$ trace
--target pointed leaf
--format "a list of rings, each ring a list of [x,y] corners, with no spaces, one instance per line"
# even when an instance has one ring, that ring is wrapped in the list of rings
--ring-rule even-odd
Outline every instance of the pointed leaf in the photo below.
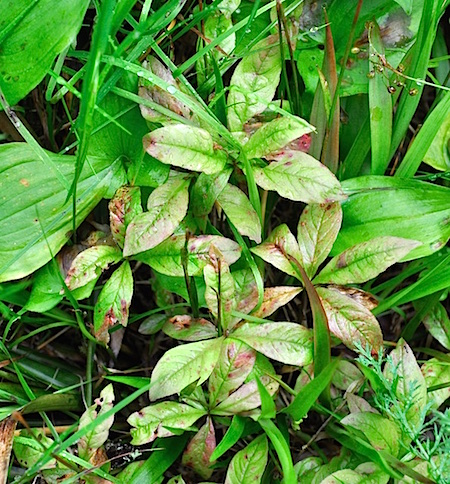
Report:
[[[328,255],[338,234],[342,220],[342,210],[339,202],[324,204],[313,204],[306,207],[303,211],[298,223],[297,238],[305,272],[311,278],[314,276],[318,268]]]
[[[254,483],[256,484],[260,483],[267,463],[268,455],[268,443],[265,435],[260,435],[244,448],[234,455],[229,465],[225,481],[225,484],[231,484]]]
[[[166,351],[162,358],[157,363],[152,373],[152,385],[150,389],[150,400],[154,400],[178,393],[192,383],[197,382],[198,386],[208,379],[216,364],[219,356],[223,339],[222,337],[214,340],[209,340],[181,345]]]
[[[194,171],[203,172],[207,174],[211,174],[221,172],[225,167],[227,160],[226,154],[220,149],[215,148],[212,137],[206,130],[199,128],[182,124],[176,124],[156,129],[143,138],[144,147],[149,154],[164,163]]]
[[[124,256],[133,255],[151,249],[159,244],[171,235],[186,215],[188,204],[188,195],[189,179],[183,176],[173,174],[164,185],[155,189],[151,194],[148,200],[148,212],[140,214],[135,217],[127,228],[124,247]]]
[[[263,302],[260,308],[251,315],[260,318],[266,318],[275,312],[279,308],[287,304],[299,294],[302,290],[301,288],[290,286],[279,286],[277,287],[265,288]]]
[[[167,437],[175,434],[170,429],[184,430],[189,428],[200,418],[206,413],[206,410],[196,408],[183,404],[177,402],[167,401],[148,406],[132,414],[128,417],[127,421],[133,428],[131,429],[132,441],[132,445],[142,445],[153,441],[158,437]]]
[[[142,213],[141,198],[140,188],[133,186],[121,186],[116,192],[114,196],[109,203],[110,224],[111,232],[117,244],[122,248],[124,245],[126,229],[135,216]]]
[[[108,329],[119,323],[123,326],[127,326],[130,305],[133,293],[133,277],[129,262],[125,261],[111,276],[105,284],[100,293],[94,308],[94,333],[96,338],[100,341],[106,344],[109,342],[109,336]]]
[[[428,390],[427,398],[432,405],[432,409],[438,409],[450,396],[450,365],[447,363],[434,358],[432,358],[424,363],[421,368],[422,373],[424,376]],[[443,386],[439,389],[428,391],[433,387],[437,386],[441,385]]]
[[[207,417],[206,423],[204,424],[190,442],[183,454],[182,461],[183,466],[186,466],[191,468],[204,479],[209,479],[213,472],[212,466],[215,462],[210,462],[210,458],[216,446],[215,432],[211,417]]]
[[[163,332],[170,337],[179,340],[193,342],[217,337],[217,328],[209,321],[203,318],[194,318],[189,315],[177,315],[167,320],[162,328]]]
[[[225,170],[211,175],[206,175],[205,173],[201,173],[192,187],[190,201],[190,207],[192,210],[195,217],[206,217],[211,211],[217,198],[225,187],[232,172],[232,168],[226,168]]]
[[[375,277],[400,260],[416,247],[420,245],[420,242],[413,240],[387,236],[385,237],[378,237],[369,241],[358,244],[346,250],[338,256],[334,257],[312,282],[316,283],[325,283],[342,284],[363,283]]]
[[[336,177],[323,165],[318,161],[306,153],[298,151],[284,151],[278,155],[270,157],[275,160],[264,168],[253,168],[256,183],[265,190],[270,190],[275,191],[281,196],[288,199],[296,201],[301,201],[305,203],[326,203],[345,199],[346,198]]]
[[[257,324],[246,323],[233,332],[233,338],[239,339],[266,356],[282,363],[299,366],[304,366],[312,361],[312,336],[311,331],[298,324],[285,322]]]
[[[368,344],[376,354],[382,348],[383,338],[379,324],[376,318],[366,307],[332,287],[327,288],[323,287],[316,287],[317,291],[321,299],[321,301],[327,315],[330,332],[340,339],[345,345],[351,349],[356,349],[355,345],[360,344],[364,349]]]
[[[443,346],[450,351],[450,320],[446,310],[441,303],[437,303],[430,313],[426,315],[423,321],[424,325],[432,336]]]
[[[249,314],[253,308],[258,304],[258,289],[253,272],[248,268],[247,268],[232,272],[235,283],[235,291],[237,302],[236,310],[244,313]],[[236,318],[237,323],[240,319]]]
[[[218,196],[217,201],[231,222],[236,228],[241,235],[249,236],[249,238],[257,243],[261,243],[261,226],[259,218],[255,210],[246,195],[237,187],[228,183],[226,186]]]

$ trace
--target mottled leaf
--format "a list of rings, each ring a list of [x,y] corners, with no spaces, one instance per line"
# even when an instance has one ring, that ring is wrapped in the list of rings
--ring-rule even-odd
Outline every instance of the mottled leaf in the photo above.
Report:
[[[236,310],[248,314],[256,305],[258,301],[258,291],[254,275],[249,268],[239,270],[232,272],[235,283],[235,291],[237,302]]]
[[[429,313],[424,317],[423,322],[424,325],[432,336],[443,346],[450,351],[450,320],[446,310],[441,303],[437,303],[430,313]]]
[[[190,207],[192,210],[195,217],[205,217],[210,213],[217,198],[225,187],[232,172],[231,167],[213,175],[206,175],[205,173],[201,173],[192,187],[190,199]]]
[[[43,446],[49,447],[54,443],[53,440],[46,436],[43,430],[38,428],[31,428],[33,429],[21,431],[21,436],[15,436],[13,442],[13,451],[17,460],[22,467],[30,468],[38,462],[42,456],[43,450]],[[56,464],[56,459],[51,458],[40,468],[43,469],[53,468]]]
[[[443,385],[442,388],[428,392],[428,400],[432,405],[432,409],[438,409],[450,396],[450,366],[447,362],[443,362],[435,358],[432,358],[424,363],[421,368],[422,373],[424,377],[428,389],[434,386]]]
[[[178,393],[190,384],[196,382],[198,386],[208,379],[216,364],[219,356],[223,339],[222,337],[214,340],[209,340],[181,345],[168,350],[157,363],[152,373],[152,381],[153,385],[150,389],[150,400],[154,400]]]
[[[116,192],[114,196],[109,203],[110,224],[111,232],[117,244],[122,248],[124,245],[126,229],[134,217],[141,213],[142,213],[141,197],[140,188],[135,186],[121,186]]]
[[[332,384],[337,388],[344,391],[351,390],[350,386],[354,387],[354,385],[358,383],[362,383],[364,379],[363,375],[356,365],[346,360],[340,360],[337,365],[336,371],[334,372],[332,380]]]
[[[146,407],[137,412],[135,412],[128,417],[127,421],[131,427],[132,445],[142,445],[153,441],[158,437],[166,437],[174,435],[171,429],[184,430],[189,429],[194,423],[206,413],[206,410],[192,407],[181,403],[170,401],[166,401]]]
[[[194,318],[189,315],[178,315],[168,319],[162,327],[163,332],[170,337],[179,340],[193,342],[217,337],[217,328],[209,321],[203,318]]]
[[[280,286],[276,287],[264,288],[264,295],[262,304],[258,310],[252,313],[252,316],[262,318],[266,318],[275,312],[279,308],[285,305],[298,295],[302,290],[301,288],[290,286]]]
[[[186,215],[188,204],[188,194],[189,180],[186,176],[172,173],[167,182],[153,191],[149,197],[148,202],[148,211],[138,215],[134,218],[127,228],[124,247],[124,256],[133,255],[151,249],[159,244],[171,235]]]
[[[182,461],[183,466],[190,467],[200,476],[204,479],[209,479],[213,472],[213,466],[215,462],[210,462],[210,458],[216,446],[216,441],[213,423],[211,418],[207,417],[206,422],[192,439],[189,443],[183,454]]]
[[[367,242],[360,243],[346,250],[332,259],[313,281],[315,283],[351,284],[365,282],[375,277],[400,260],[421,243],[414,240],[386,236],[384,237],[378,237]]]
[[[244,448],[234,455],[229,465],[225,480],[225,484],[260,483],[267,463],[268,455],[268,446],[267,437],[264,435],[260,435]]]
[[[365,307],[370,311],[378,306],[378,300],[371,294],[367,292],[357,288],[348,286],[334,285],[327,286],[334,289],[344,295],[352,299],[358,303]]]

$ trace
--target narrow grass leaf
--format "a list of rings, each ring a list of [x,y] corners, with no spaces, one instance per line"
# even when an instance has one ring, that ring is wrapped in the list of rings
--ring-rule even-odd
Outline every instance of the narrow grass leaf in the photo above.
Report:
[[[264,419],[274,419],[276,415],[276,406],[274,401],[272,397],[267,390],[257,375],[255,375],[255,378],[260,395],[261,401],[261,413],[259,418]]]
[[[211,456],[211,460],[216,460],[222,456],[226,452],[240,439],[244,431],[246,423],[246,418],[239,415],[234,415],[231,421],[231,423],[221,441],[213,452]]]

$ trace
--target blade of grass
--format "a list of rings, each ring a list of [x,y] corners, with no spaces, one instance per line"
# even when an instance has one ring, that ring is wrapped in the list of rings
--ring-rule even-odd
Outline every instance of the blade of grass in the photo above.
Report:
[[[341,173],[339,178],[341,181],[352,178],[357,177],[359,174],[366,158],[370,150],[370,136],[369,132],[370,128],[370,124],[369,117],[366,117],[364,121],[361,125],[357,135],[345,159],[341,165]]]
[[[224,436],[211,455],[210,460],[212,462],[218,459],[234,445],[241,437],[244,431],[246,422],[244,417],[238,415],[234,415],[230,425]]]

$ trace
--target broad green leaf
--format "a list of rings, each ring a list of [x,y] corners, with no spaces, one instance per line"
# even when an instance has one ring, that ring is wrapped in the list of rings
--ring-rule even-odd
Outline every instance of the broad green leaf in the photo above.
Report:
[[[424,410],[427,403],[427,386],[423,375],[421,372],[413,352],[407,343],[401,338],[396,347],[390,354],[390,361],[385,365],[384,372],[385,376],[388,380],[396,382],[395,393],[401,404],[405,410],[405,416],[414,432],[418,430],[423,423],[424,415]]]
[[[203,129],[181,124],[176,124],[156,129],[143,138],[144,147],[148,153],[164,163],[194,171],[204,172],[206,174],[212,174],[220,172],[224,169],[227,161],[227,157],[223,150],[215,146],[211,135]]]
[[[448,110],[445,119],[438,124],[440,127],[423,159],[423,161],[437,170],[446,171],[450,170],[450,156],[448,147],[450,138],[450,113]],[[447,92],[446,96],[447,100],[447,105],[450,101],[450,93]]]
[[[213,175],[200,174],[192,188],[190,198],[190,205],[195,217],[206,217],[211,211],[217,198],[225,187],[232,172],[231,167]]]
[[[432,404],[432,409],[438,409],[450,396],[450,365],[435,358],[432,358],[424,363],[421,368],[428,390],[432,387],[439,385],[443,385],[443,387],[432,391],[428,391],[428,402]]]
[[[219,358],[214,369],[210,375],[208,384],[209,400],[210,406],[215,407],[233,392],[242,385],[252,369],[256,359],[256,355],[254,350],[244,343],[230,338],[225,340],[220,352]]]
[[[192,383],[196,382],[197,386],[200,385],[207,380],[214,368],[218,360],[223,339],[222,337],[213,340],[209,340],[181,345],[168,350],[158,362],[155,367],[152,373],[152,385],[150,389],[150,400],[155,400],[178,393]]]
[[[170,401],[166,401],[146,407],[137,412],[135,412],[128,417],[127,421],[131,427],[132,445],[142,445],[153,441],[158,437],[168,437],[174,435],[172,429],[183,430],[189,429],[194,423],[206,413],[206,410],[195,408],[181,403]]]
[[[218,196],[217,201],[233,225],[234,225],[241,235],[249,236],[249,238],[257,243],[261,243],[261,224],[258,215],[246,195],[237,187],[228,183]]]
[[[367,308],[355,300],[332,287],[318,287],[317,291],[321,299],[321,301],[327,315],[330,332],[340,339],[345,345],[351,349],[356,349],[356,345],[360,345],[364,348],[368,345],[377,353],[382,348],[383,340],[381,329],[377,320]]]
[[[209,260],[209,251],[212,244],[219,249],[228,265],[232,264],[238,260],[241,254],[241,248],[237,243],[230,239],[224,237],[212,235],[205,235],[190,237],[187,243],[188,276],[198,276],[202,274],[204,268]],[[185,235],[179,235],[171,237],[163,242],[153,249],[139,254],[134,258],[149,265],[155,270],[168,276],[183,277],[184,275],[181,258],[181,254],[185,246]]]
[[[356,365],[347,360],[340,360],[338,364],[332,380],[333,385],[340,390],[346,391],[350,391],[354,388],[355,384],[362,383],[364,379],[363,375]]]
[[[183,466],[192,468],[194,471],[204,479],[209,479],[213,472],[212,466],[215,462],[210,462],[210,458],[216,446],[215,432],[212,419],[208,416],[205,423],[189,443],[183,454],[182,461]]]
[[[56,3],[52,0],[45,0],[37,2],[31,2],[27,0],[2,0],[1,8],[2,14],[0,25],[0,87],[9,103],[13,105],[19,101],[40,83],[51,67],[55,57],[75,40],[89,4],[89,0],[63,0]]]
[[[96,455],[108,438],[109,431],[114,421],[114,415],[111,415],[92,430],[86,433],[78,442],[78,456],[96,465]],[[102,391],[94,404],[87,409],[80,418],[79,429],[85,427],[91,423],[97,418],[101,416],[113,407],[114,395],[113,385],[109,383]]]
[[[42,266],[54,256],[69,238],[73,225],[71,200],[66,201],[67,192],[51,168],[45,165],[30,146],[24,143],[8,143],[0,146],[0,157],[2,161],[0,172],[0,190],[2,194],[0,207],[0,282],[24,277]],[[121,161],[113,162],[107,158],[89,158],[90,163],[86,163],[78,183],[77,198],[78,198],[76,223],[77,227],[105,195],[113,191],[125,182],[125,175]],[[68,181],[72,179],[74,174],[74,157],[66,155],[56,155],[47,153],[54,169]]]
[[[123,186],[118,189],[109,203],[110,226],[112,234],[117,244],[123,249],[124,246],[126,230],[131,221],[138,215],[142,213],[141,199],[141,195],[139,187]]]
[[[109,342],[109,335],[108,331],[113,325],[120,324],[123,326],[127,326],[130,305],[133,293],[133,277],[130,266],[129,261],[124,261],[120,267],[116,269],[109,279],[102,288],[94,308],[94,334],[97,340],[106,344]]]
[[[281,62],[278,35],[271,35],[256,44],[252,49],[241,61],[236,68],[230,82],[230,91],[227,102],[228,108],[228,126],[231,131],[242,131],[244,125],[250,118],[264,111],[274,95],[279,82],[281,70]],[[260,100],[267,101],[266,104]]]
[[[356,244],[381,236],[392,236],[415,240],[424,243],[405,256],[404,260],[410,260],[428,255],[442,248],[447,242],[450,236],[450,225],[446,222],[450,215],[450,188],[412,179],[402,179],[390,177],[366,176],[343,181],[342,185],[349,198],[342,206],[343,210],[343,221],[341,229],[332,250],[332,255],[338,254]]]
[[[450,351],[450,321],[449,317],[445,308],[441,303],[437,303],[433,309],[427,314],[423,320],[424,325],[432,336],[443,346]]]
[[[102,272],[107,269],[110,265],[119,262],[122,258],[122,254],[119,248],[106,245],[97,245],[81,252],[75,257],[67,274],[65,281],[67,287],[71,290],[81,287],[94,280],[98,279]]]
[[[194,318],[189,315],[178,315],[168,319],[162,327],[163,332],[170,337],[179,340],[191,342],[214,338],[218,336],[217,328],[209,321],[203,318]]]
[[[253,167],[253,170],[256,183],[265,190],[269,190],[276,191],[281,197],[296,201],[301,201],[305,203],[327,203],[335,201],[342,200],[346,198],[336,177],[323,165],[318,161],[306,153],[299,151],[285,151],[280,154],[275,156],[270,156],[274,161],[264,168]]]
[[[287,304],[301,292],[301,288],[290,286],[279,286],[277,287],[265,288],[264,291],[263,303],[258,310],[252,313],[252,316],[264,319],[271,315],[279,308]]]
[[[15,436],[13,442],[13,451],[19,464],[26,468],[30,468],[38,462],[42,455],[44,446],[48,447],[54,443],[53,440],[46,436],[43,430],[38,428],[33,428],[29,430],[22,431],[20,436]],[[43,469],[53,468],[56,464],[56,459],[51,458],[40,468]]]
[[[327,477],[325,479],[321,480],[321,484],[361,484],[365,481],[365,477],[353,470],[349,469],[343,469],[338,471],[334,472]]]
[[[312,126],[304,120],[300,118],[288,116],[284,116],[273,120],[265,124],[254,133],[244,147],[244,150],[248,158],[261,158],[280,151],[284,147],[293,141],[314,130]]]
[[[339,202],[323,204],[312,204],[307,206],[303,211],[298,223],[297,234],[297,238],[304,270],[311,279],[314,276],[318,268],[328,255],[339,232],[342,220],[342,210]]]
[[[46,312],[53,308],[62,301],[63,297],[61,291],[63,287],[61,277],[56,272],[58,269],[52,261],[51,261],[41,268],[34,274],[33,281],[33,285],[29,299],[26,304],[25,308],[29,311],[38,312]]]
[[[260,435],[244,448],[234,455],[229,465],[225,480],[225,484],[260,483],[267,463],[268,455],[268,443],[265,435]]]
[[[150,195],[148,201],[148,211],[144,213],[136,215],[127,227],[124,248],[124,256],[133,255],[151,249],[159,244],[171,235],[182,221],[186,214],[188,206],[188,189],[190,181],[188,177],[178,174],[173,174],[164,185],[155,189]]]
[[[394,237],[386,236],[384,237],[377,237],[369,241],[360,243],[346,250],[339,255],[334,257],[319,274],[314,280],[314,283],[348,284],[365,282],[377,276],[388,268],[402,259],[411,251],[420,245],[419,241]]]
[[[305,477],[305,474],[311,471],[320,467],[323,462],[321,458],[317,457],[307,457],[304,459],[299,461],[294,465],[294,469],[297,475],[298,482],[305,482],[301,478]],[[307,481],[308,483],[311,481]]]
[[[309,330],[297,323],[281,322],[259,324],[247,323],[241,326],[233,332],[233,337],[242,341],[271,359],[287,364],[299,366],[304,366],[312,361],[312,336]]]
[[[363,433],[375,450],[383,450],[389,452],[392,456],[396,457],[399,452],[400,433],[398,425],[393,421],[372,412],[361,412],[348,415],[340,421],[342,425],[356,429]]]
[[[284,272],[297,278],[299,278],[298,272],[294,268],[288,256],[292,257],[301,263],[301,256],[297,242],[286,224],[282,224],[274,229],[266,241],[260,245],[251,249],[252,252],[267,262]]]

